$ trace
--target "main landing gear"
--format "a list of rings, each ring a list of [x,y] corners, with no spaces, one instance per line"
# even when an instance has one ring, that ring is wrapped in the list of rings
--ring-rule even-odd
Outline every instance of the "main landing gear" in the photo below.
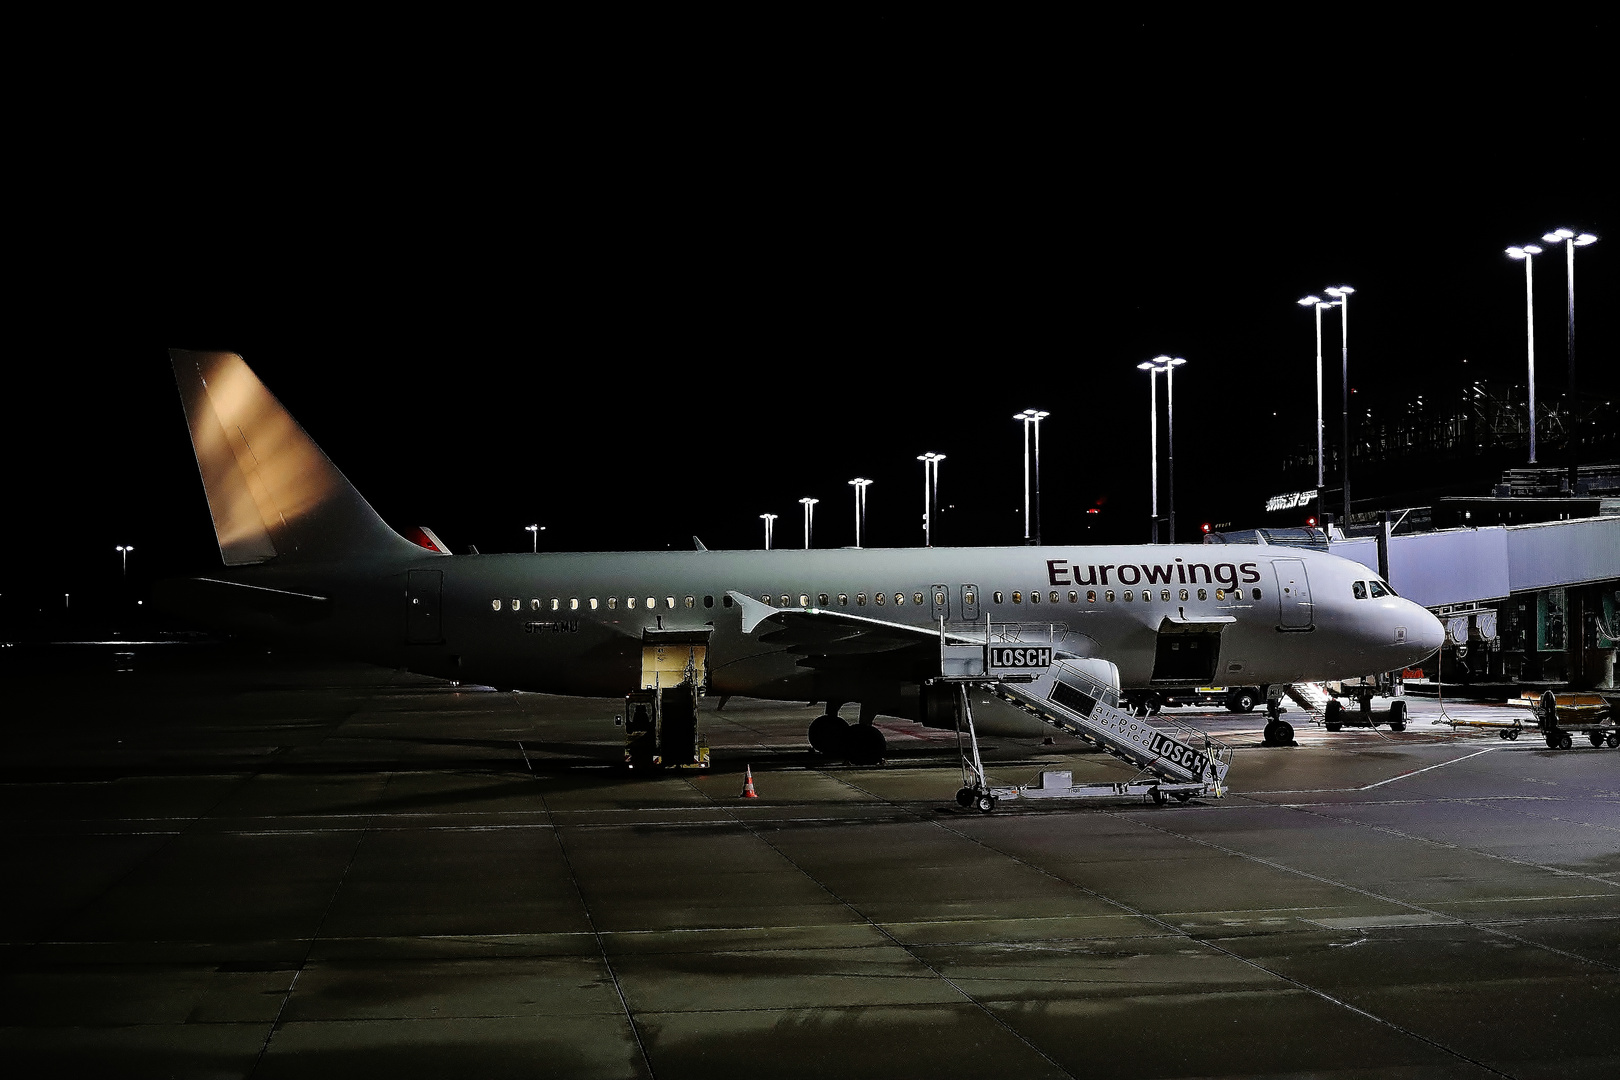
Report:
[[[813,721],[809,727],[808,736],[812,749],[830,758],[841,758],[855,765],[876,765],[882,762],[886,753],[886,738],[872,723],[876,715],[863,708],[859,723],[853,726],[837,715],[844,702],[828,702],[828,712]]]

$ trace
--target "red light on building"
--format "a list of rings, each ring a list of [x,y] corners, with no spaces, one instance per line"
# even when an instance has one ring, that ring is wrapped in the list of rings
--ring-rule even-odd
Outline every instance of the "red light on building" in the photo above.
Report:
[[[1206,534],[1211,531],[1211,525],[1208,523],[1203,523],[1201,527],[1202,532]]]
[[[1317,520],[1314,516],[1307,519],[1307,525],[1310,527],[1315,527],[1317,523]]]

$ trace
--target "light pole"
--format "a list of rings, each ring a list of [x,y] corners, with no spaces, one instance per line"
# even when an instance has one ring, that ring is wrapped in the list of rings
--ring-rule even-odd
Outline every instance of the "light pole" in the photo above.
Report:
[[[873,481],[869,479],[858,477],[847,482],[855,488],[855,547],[859,549],[862,545],[862,538],[865,516],[866,489]]]
[[[122,564],[122,573],[124,578],[127,579],[127,561],[128,553],[134,550],[133,546],[117,545],[114,549],[121,554]]]
[[[772,541],[773,525],[778,515],[766,513],[759,516],[765,522],[764,529],[765,550],[771,550]]]
[[[1156,395],[1156,376],[1163,368],[1150,361],[1145,361],[1137,365],[1138,369],[1148,371],[1150,376],[1150,518],[1151,524],[1150,543],[1159,543],[1158,487],[1157,474],[1157,418]]]
[[[1527,351],[1528,374],[1527,379],[1529,426],[1529,464],[1536,464],[1536,420],[1533,307],[1533,256],[1541,253],[1542,249],[1536,245],[1531,244],[1521,247],[1509,247],[1505,252],[1513,259],[1523,261],[1526,269]]]
[[[1348,365],[1348,299],[1356,290],[1349,285],[1326,288],[1327,295],[1337,300],[1341,313],[1342,397],[1342,419],[1343,423],[1341,472],[1343,512],[1343,528],[1349,525],[1351,502],[1350,484],[1348,470],[1349,458]]]
[[[924,463],[924,518],[925,546],[932,547],[932,525],[934,520],[937,498],[938,463],[945,459],[945,455],[931,452],[927,452],[916,459]]]
[[[1321,313],[1324,308],[1339,306],[1341,301],[1326,302],[1313,295],[1298,300],[1299,305],[1313,307],[1315,315],[1316,362],[1315,366],[1316,384],[1316,403],[1317,417],[1316,421],[1317,497],[1319,501],[1324,483],[1324,442],[1322,330]]]
[[[804,550],[810,550],[811,542],[813,526],[813,507],[820,500],[810,497],[806,497],[798,500],[804,507]]]
[[[1185,364],[1185,359],[1160,356],[1153,361],[1163,365],[1167,380],[1167,479],[1168,528],[1169,542],[1173,544],[1176,540],[1175,519],[1174,484],[1173,421],[1173,372],[1175,367]]]
[[[525,526],[525,531],[531,532],[532,538],[531,553],[537,553],[538,531],[544,531],[545,527],[539,526],[536,524]]]
[[[1596,242],[1598,238],[1590,233],[1576,234],[1573,230],[1559,228],[1543,236],[1544,242],[1553,243],[1563,242],[1566,249],[1567,315],[1567,353],[1568,371],[1567,392],[1571,400],[1571,410],[1576,389],[1574,298],[1574,248],[1578,246],[1584,247]],[[1578,476],[1578,431],[1572,414],[1568,427],[1569,433],[1569,474],[1570,494],[1575,495]]]
[[[1021,421],[1024,427],[1024,489],[1025,499],[1024,534],[1025,544],[1041,544],[1039,442],[1039,422],[1050,414],[1046,411],[1027,409],[1012,418]],[[1032,425],[1034,450],[1033,520],[1033,537],[1031,530],[1031,432]]]

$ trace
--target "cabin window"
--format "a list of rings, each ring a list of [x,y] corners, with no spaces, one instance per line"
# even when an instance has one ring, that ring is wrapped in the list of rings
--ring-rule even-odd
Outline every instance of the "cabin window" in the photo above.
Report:
[[[903,606],[906,602],[906,598],[905,594],[897,592],[894,597],[896,606]]]
[[[1239,588],[1232,589],[1232,595],[1234,600],[1242,600],[1244,597],[1243,589]]]
[[[829,603],[829,594],[821,593],[818,596],[818,602],[819,606],[826,607]]]
[[[1260,588],[1256,588],[1251,591],[1252,599],[1259,600],[1263,597]]]
[[[635,609],[637,605],[636,597],[630,596],[626,598],[626,605],[628,609]]]
[[[1393,588],[1382,582],[1374,580],[1369,582],[1372,597],[1376,598],[1384,596],[1389,596],[1393,597],[1398,595]]]
[[[531,611],[539,611],[541,606],[539,599],[535,598],[530,600],[530,607]]]
[[[881,607],[885,602],[885,594],[881,593],[874,594],[874,603]]]
[[[1215,591],[1215,597],[1217,601],[1224,601],[1226,598],[1225,594],[1226,590],[1222,588],[1217,588]]]
[[[1115,594],[1113,590],[1105,590],[1105,602],[1113,603],[1115,599]]]
[[[684,602],[686,608],[690,609],[695,606],[695,596],[687,595]]]
[[[646,605],[648,610],[654,610],[657,606],[657,598],[652,596],[646,597]]]
[[[963,595],[964,604],[969,606],[976,605],[975,593],[971,591],[965,591]]]
[[[734,602],[732,597],[728,594],[722,596],[722,603],[725,608],[729,608],[733,606]]]
[[[618,605],[617,597],[609,597],[607,600],[607,606],[609,610],[616,610]]]
[[[676,598],[673,596],[667,596],[665,599],[667,607],[672,610],[676,608]]]
[[[578,598],[570,598],[569,605],[569,610],[579,610],[579,602]]]
[[[866,603],[866,594],[862,593],[858,593],[856,597],[856,606],[864,606]]]
[[[502,609],[502,602],[498,599],[492,600],[492,610],[498,612]]]
[[[560,610],[560,600],[557,598],[550,598],[550,611],[556,611]]]
[[[513,598],[510,600],[511,610],[515,612],[521,610],[521,601],[517,598]]]
[[[1186,602],[1189,598],[1189,592],[1186,588],[1179,590],[1179,599]]]
[[[1124,590],[1122,595],[1125,602],[1132,602],[1134,599],[1134,594],[1132,590]],[[1110,600],[1112,597],[1110,593]]]
[[[841,593],[837,595],[837,601],[840,606],[847,606],[848,602],[848,595]]]
[[[1031,591],[1030,595],[1030,602],[1033,604],[1039,604],[1042,599],[1041,593],[1037,591]]]
[[[1358,580],[1352,583],[1352,587],[1353,597],[1359,600],[1368,598],[1366,582]]]
[[[916,592],[913,596],[913,601],[915,604],[920,606],[924,601],[924,594],[921,592]],[[943,597],[940,602],[943,603]]]
[[[781,597],[781,606],[786,607],[790,606],[791,600],[789,594],[783,594]]]
[[[1078,603],[1078,592],[1075,590],[1069,590],[1068,597],[1069,603],[1073,604]]]
[[[1021,592],[1015,590],[1012,594],[1012,603],[1017,604],[1022,603],[1022,596]]]
[[[808,594],[799,594],[799,607],[806,608],[810,607]]]
[[[761,594],[760,598],[762,602],[768,605],[771,604],[771,596],[767,594]]]
[[[598,599],[592,596],[589,600],[589,608],[594,611],[598,609]]]
[[[1004,603],[1004,594],[1000,591],[996,591],[993,595],[994,603],[999,604]]]
[[[1161,590],[1161,602],[1169,602],[1171,598],[1170,590]],[[1184,594],[1182,599],[1185,599]]]
[[[1086,596],[1088,604],[1094,604],[1097,600],[1097,592],[1094,590],[1088,590]]]
[[[712,595],[704,595],[704,608],[712,608],[714,605],[714,600]]]
[[[1198,601],[1207,601],[1208,597],[1207,590],[1203,588],[1197,590]]]

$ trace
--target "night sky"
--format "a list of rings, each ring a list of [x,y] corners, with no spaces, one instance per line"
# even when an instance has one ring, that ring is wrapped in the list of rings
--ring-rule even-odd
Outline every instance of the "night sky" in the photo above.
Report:
[[[656,40],[552,42],[522,64],[511,45],[440,68],[420,53],[381,61],[322,92],[274,65],[236,70],[223,91],[174,75],[104,113],[38,179],[6,411],[5,556],[14,569],[4,600],[116,589],[118,542],[136,545],[130,580],[216,569],[219,559],[166,355],[167,347],[236,350],[393,526],[429,525],[456,550],[527,551],[533,521],[551,550],[760,546],[762,512],[778,512],[778,547],[801,543],[800,496],[817,496],[816,546],[853,542],[851,477],[869,476],[869,544],[921,543],[922,451],[944,452],[937,543],[1021,542],[1021,409],[1042,407],[1045,539],[1056,544],[1147,539],[1147,376],[1134,365],[1162,352],[1187,358],[1176,379],[1178,538],[1192,541],[1203,520],[1257,525],[1263,496],[1290,488],[1280,457],[1312,437],[1312,317],[1294,301],[1331,284],[1351,283],[1351,386],[1375,410],[1458,390],[1464,379],[1524,379],[1524,269],[1502,251],[1564,225],[1604,238],[1576,255],[1582,390],[1616,394],[1613,78],[1542,51],[1524,76],[1501,61],[1524,27],[1465,43],[1446,26],[1361,28],[1353,43],[1332,41],[1332,24],[953,27],[947,34],[882,20],[738,44],[745,31],[651,67]],[[1562,253],[1536,262],[1538,390],[1545,399],[1565,390]],[[1612,54],[1608,21],[1550,28]],[[1329,321],[1329,443],[1336,441],[1337,313]]]

